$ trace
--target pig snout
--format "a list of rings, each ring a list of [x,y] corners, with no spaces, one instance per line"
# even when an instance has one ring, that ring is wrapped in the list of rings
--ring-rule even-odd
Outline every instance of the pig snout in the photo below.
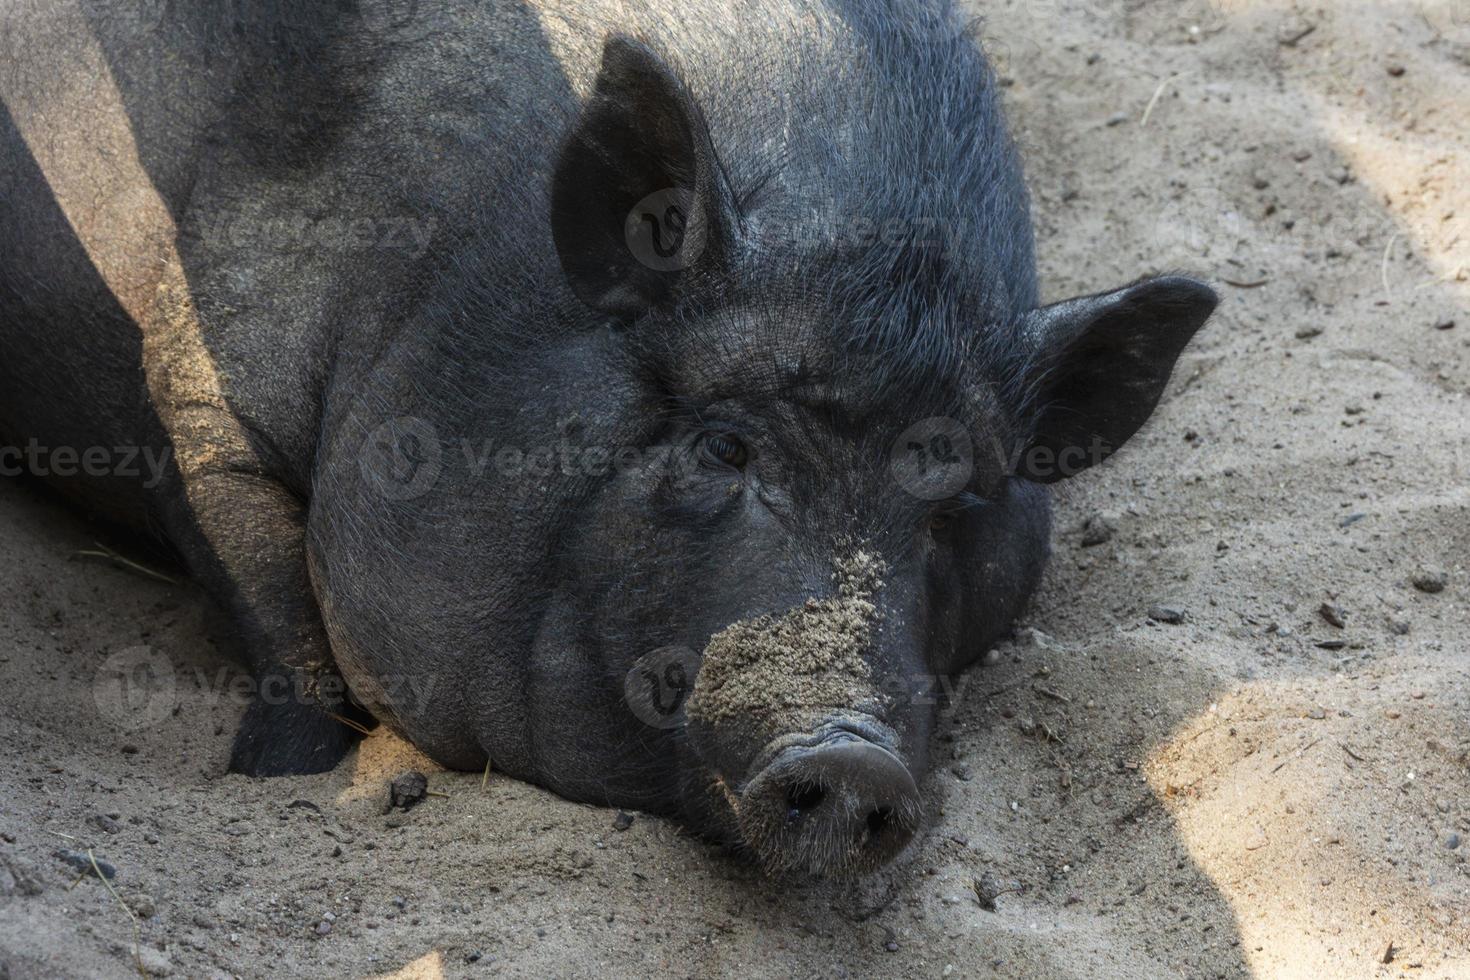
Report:
[[[891,861],[911,841],[922,819],[922,803],[915,779],[903,761],[889,748],[844,729],[809,745],[794,745],[781,750],[751,781],[741,796],[738,812],[743,836],[768,866],[832,874],[862,874]]]

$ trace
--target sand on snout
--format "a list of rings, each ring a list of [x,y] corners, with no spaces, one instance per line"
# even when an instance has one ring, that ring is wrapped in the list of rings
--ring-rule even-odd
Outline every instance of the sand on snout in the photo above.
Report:
[[[880,702],[865,655],[881,615],[873,599],[883,584],[884,563],[873,551],[857,547],[833,562],[834,595],[824,599],[812,598],[785,613],[737,621],[713,636],[708,644],[686,710],[691,721],[712,727],[732,722],[757,727],[764,738],[804,730],[835,709],[848,709]]]

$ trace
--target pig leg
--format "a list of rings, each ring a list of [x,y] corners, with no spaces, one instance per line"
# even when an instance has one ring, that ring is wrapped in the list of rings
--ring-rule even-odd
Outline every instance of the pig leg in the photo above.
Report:
[[[341,719],[364,723],[367,717],[347,703],[345,684],[336,670],[307,572],[304,544],[304,505],[275,480],[251,473],[221,472],[194,476],[170,508],[165,522],[196,577],[230,613],[251,669],[256,686],[234,741],[230,771],[253,775],[282,775],[320,772],[332,769],[357,740],[359,732]]]
[[[358,731],[341,719],[364,720],[348,705],[345,686],[336,668],[308,574],[304,541],[306,502],[275,475],[273,441],[240,417],[226,392],[225,381],[206,343],[180,268],[168,266],[156,305],[143,330],[144,363],[152,405],[171,446],[172,457],[158,494],[158,517],[195,576],[230,613],[256,685],[235,740],[230,770],[255,776],[321,772],[333,768],[356,740]]]

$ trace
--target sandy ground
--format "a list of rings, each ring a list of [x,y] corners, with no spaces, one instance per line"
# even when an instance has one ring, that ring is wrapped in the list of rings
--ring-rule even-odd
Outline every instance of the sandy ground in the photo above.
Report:
[[[506,778],[439,772],[391,736],[373,736],[337,773],[258,782],[223,773],[239,706],[226,692],[232,669],[210,640],[209,614],[198,593],[75,556],[100,532],[25,486],[0,487],[0,977],[121,976],[133,971],[134,925],[114,895],[52,854],[89,848],[118,869],[114,889],[137,913],[143,967],[154,974],[257,977],[279,972],[333,976],[624,975],[1123,977],[1470,977],[1470,573],[1470,416],[1470,9],[1463,4],[1016,0],[983,8],[1035,187],[1045,279],[1052,297],[1114,285],[1144,272],[1185,268],[1227,281],[1222,311],[1186,356],[1154,424],[1116,461],[1075,481],[1061,502],[1053,566],[1016,639],[969,676],[938,740],[929,828],[901,865],[856,886],[765,880],[759,872],[647,815],[618,831],[611,811],[575,805]],[[165,657],[175,681],[152,724],[117,725],[118,667]],[[382,815],[386,778],[417,763],[438,794],[405,815]],[[1412,579],[1438,569],[1448,576],[1442,592],[1422,592]],[[1161,603],[1184,612],[1178,624],[1148,618]]]

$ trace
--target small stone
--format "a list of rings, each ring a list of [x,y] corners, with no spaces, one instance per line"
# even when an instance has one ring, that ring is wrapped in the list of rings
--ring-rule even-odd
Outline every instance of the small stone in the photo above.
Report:
[[[1438,321],[1434,325],[1434,329],[1444,331],[1452,329],[1456,326],[1456,321],[1451,318],[1445,318]]]
[[[393,779],[390,784],[388,801],[383,811],[385,814],[396,807],[406,811],[424,799],[427,794],[428,779],[424,774],[415,770],[411,770],[403,773]]]
[[[1308,718],[1314,720],[1324,720],[1326,716],[1325,710],[1321,708],[1314,708],[1308,711]]]
[[[1147,614],[1149,618],[1160,623],[1173,624],[1181,624],[1185,619],[1187,614],[1182,605],[1170,602],[1157,603],[1149,609]]]
[[[138,746],[132,743],[124,743],[120,748],[121,752],[126,755],[136,755],[140,750]]]
[[[316,925],[315,930],[316,935],[324,937],[330,934],[333,927],[332,923],[324,919]]]
[[[619,832],[627,831],[633,824],[635,819],[633,815],[621,810],[616,814],[613,824],[614,829]]]
[[[1316,25],[1297,17],[1293,17],[1286,20],[1278,27],[1277,36],[1278,43],[1287,47],[1296,47],[1298,43],[1316,31]]]
[[[120,832],[122,828],[116,819],[106,814],[94,814],[88,821],[106,833],[112,834],[116,834]]]
[[[464,960],[467,964],[472,964],[477,962],[482,958],[483,954],[480,950],[476,950],[470,952],[465,955]]]
[[[1391,77],[1401,77],[1406,73],[1406,69],[1402,64],[1392,63],[1385,67],[1387,72]]]
[[[1114,127],[1126,123],[1129,119],[1129,114],[1122,112],[1117,112],[1109,117],[1106,122],[1107,127]]]
[[[962,764],[957,764],[951,767],[951,771],[959,780],[967,782],[973,778],[971,769],[968,765]]]
[[[972,889],[981,908],[986,911],[993,912],[997,910],[996,899],[1009,890],[1003,887],[991,872],[985,871],[981,876],[972,881]]]
[[[137,916],[146,920],[156,914],[156,904],[150,895],[140,892],[129,896],[126,901],[127,904]]]
[[[1442,592],[1448,583],[1448,574],[1442,569],[1422,569],[1413,575],[1411,580],[1414,587],[1423,592],[1430,594],[1436,594]]]
[[[1387,626],[1392,634],[1402,636],[1408,635],[1411,629],[1411,625],[1408,621],[1399,619],[1390,619]]]
[[[1324,620],[1332,626],[1340,629],[1344,627],[1345,623],[1345,614],[1341,607],[1328,603],[1323,603],[1319,608],[1319,613]]]
[[[1118,515],[1110,512],[1096,512],[1087,518],[1083,528],[1081,543],[1082,547],[1091,547],[1103,544],[1112,539],[1117,531],[1117,525]]]
[[[1457,833],[1452,832],[1445,838],[1445,847],[1450,850],[1455,850],[1459,848],[1461,844],[1461,836]]]
[[[96,876],[99,870],[102,877],[111,880],[115,878],[117,872],[115,866],[100,858],[96,858],[96,865],[94,869],[92,859],[87,852],[63,849],[53,852],[53,856],[62,861],[81,873]]]
[[[1025,736],[1030,737],[1036,734],[1037,727],[1035,721],[1028,717],[1022,717],[1017,720],[1017,725],[1020,732]]]
[[[1306,325],[1308,326],[1299,327],[1295,332],[1296,339],[1311,339],[1323,333],[1323,327],[1316,325]]]

